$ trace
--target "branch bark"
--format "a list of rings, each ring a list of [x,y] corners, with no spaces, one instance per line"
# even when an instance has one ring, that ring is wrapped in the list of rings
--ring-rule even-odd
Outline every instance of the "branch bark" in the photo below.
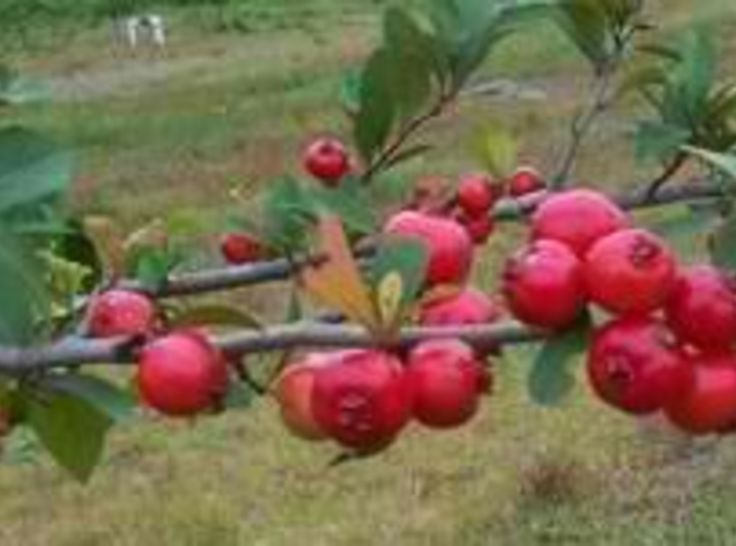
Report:
[[[402,347],[424,340],[448,338],[461,339],[474,346],[487,346],[492,343],[505,344],[525,343],[545,338],[543,332],[529,329],[518,323],[512,321],[496,324],[449,327],[410,327],[403,330],[398,340],[390,345],[383,345],[362,327],[353,325],[331,325],[306,322],[268,327],[260,330],[251,330],[212,338],[213,343],[225,353],[241,355],[301,348]],[[141,339],[92,340],[75,337],[70,337],[48,347],[30,348],[0,347],[0,374],[22,377],[74,365],[128,365],[134,362],[137,350],[145,341]]]

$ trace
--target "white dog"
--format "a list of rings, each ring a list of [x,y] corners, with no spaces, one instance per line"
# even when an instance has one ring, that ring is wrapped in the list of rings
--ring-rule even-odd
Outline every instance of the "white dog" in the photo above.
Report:
[[[144,15],[126,17],[122,23],[124,36],[127,43],[131,48],[135,48],[145,40],[161,48],[165,47],[166,43],[166,30],[164,20],[162,16],[155,14],[146,14]]]

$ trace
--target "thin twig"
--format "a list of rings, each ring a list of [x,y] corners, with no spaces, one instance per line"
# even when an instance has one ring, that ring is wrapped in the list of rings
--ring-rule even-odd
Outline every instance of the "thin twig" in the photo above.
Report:
[[[675,176],[685,164],[687,162],[688,156],[683,153],[678,153],[672,160],[663,170],[661,174],[652,181],[647,187],[646,194],[648,200],[654,200],[657,194],[663,186]]]
[[[406,142],[417,131],[424,125],[435,118],[441,115],[447,105],[452,101],[454,97],[442,94],[433,107],[423,114],[418,116],[407,123],[399,130],[392,143],[383,149],[370,164],[360,178],[364,183],[368,183],[374,176],[392,162],[395,156],[399,153]]]
[[[596,77],[593,87],[592,98],[587,109],[577,115],[570,126],[570,140],[562,156],[559,167],[553,178],[555,188],[561,188],[569,178],[577,160],[583,141],[599,117],[610,105],[610,89],[616,69],[617,63],[613,63],[601,71],[600,75]]]

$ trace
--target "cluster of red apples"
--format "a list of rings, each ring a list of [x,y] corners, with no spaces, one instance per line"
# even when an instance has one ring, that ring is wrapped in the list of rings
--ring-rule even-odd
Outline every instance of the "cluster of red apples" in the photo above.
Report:
[[[493,232],[492,206],[503,196],[517,197],[545,189],[540,177],[532,169],[521,169],[506,183],[499,185],[483,174],[462,177],[449,204],[438,208],[422,193],[384,224],[384,235],[415,239],[426,246],[428,258],[425,280],[426,293],[441,295],[422,298],[415,320],[426,327],[496,323],[507,311],[529,326],[554,335],[575,327],[589,310],[606,322],[594,332],[588,358],[588,378],[593,391],[606,403],[632,415],[664,414],[677,428],[692,434],[721,433],[736,427],[736,287],[730,276],[710,266],[681,267],[666,243],[649,231],[633,227],[631,218],[606,196],[593,190],[575,189],[546,195],[531,217],[530,241],[508,260],[502,280],[501,298],[488,295],[468,285],[475,249]],[[271,386],[286,426],[300,437],[311,440],[330,439],[356,452],[371,453],[390,445],[412,420],[435,430],[463,426],[476,414],[483,395],[491,391],[493,381],[491,359],[498,346],[472,347],[457,339],[438,339],[394,350],[356,349],[305,353],[295,357]],[[192,416],[216,407],[227,390],[229,373],[225,358],[199,330],[183,330],[154,337],[158,327],[155,307],[145,295],[113,289],[96,297],[90,309],[90,334],[96,337],[140,335],[148,340],[141,350],[137,375],[140,396],[145,404],[169,416]],[[352,168],[348,154],[339,142],[319,139],[306,151],[305,170],[332,187]],[[222,252],[233,263],[252,261],[262,254],[261,246],[252,236],[240,241],[230,236],[223,241]]]

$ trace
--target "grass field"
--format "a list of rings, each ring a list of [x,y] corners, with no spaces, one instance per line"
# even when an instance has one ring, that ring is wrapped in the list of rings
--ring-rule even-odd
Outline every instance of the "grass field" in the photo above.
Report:
[[[736,544],[736,447],[730,439],[685,440],[654,419],[639,422],[616,415],[591,399],[581,382],[576,395],[561,409],[547,410],[532,406],[524,384],[533,348],[509,351],[498,365],[498,389],[470,428],[440,435],[412,429],[388,453],[372,459],[328,469],[335,448],[299,443],[281,430],[270,400],[258,401],[252,409],[188,424],[150,420],[125,426],[113,433],[103,465],[86,488],[71,482],[44,457],[23,457],[13,448],[0,468],[0,546],[48,546],[457,545],[716,546]],[[172,44],[165,53],[130,53],[110,44],[107,28],[92,28],[64,38],[64,45],[14,53],[12,59],[20,68],[46,78],[58,96],[54,103],[24,107],[10,115],[77,148],[80,158],[72,207],[81,212],[107,212],[130,228],[160,216],[182,235],[204,245],[239,207],[229,196],[234,187],[248,198],[273,175],[297,171],[298,152],[312,133],[347,131],[335,100],[342,70],[363,58],[375,40],[379,10],[373,2],[324,0],[304,3],[260,2],[246,33],[214,33],[203,10],[172,10]],[[523,136],[523,155],[544,169],[552,167],[578,92],[585,89],[584,65],[552,29],[542,28],[510,41],[488,61],[483,78],[511,78],[542,94],[542,99],[474,97],[435,123],[430,137],[439,150],[406,168],[406,176],[423,172],[455,174],[474,166],[468,144],[480,121],[504,123]],[[608,115],[587,146],[577,174],[582,181],[613,187],[645,179],[652,170],[634,167],[624,110]],[[727,69],[736,41],[728,36],[736,22],[729,0],[663,0],[654,3],[666,32],[678,33],[695,17],[718,21]],[[497,265],[514,238],[498,237],[477,269],[477,283],[491,289]],[[278,289],[259,295],[246,290],[243,297],[261,309],[272,308]]]

